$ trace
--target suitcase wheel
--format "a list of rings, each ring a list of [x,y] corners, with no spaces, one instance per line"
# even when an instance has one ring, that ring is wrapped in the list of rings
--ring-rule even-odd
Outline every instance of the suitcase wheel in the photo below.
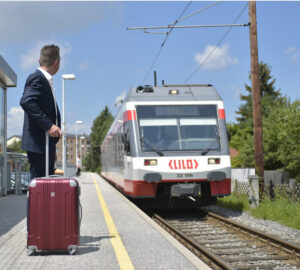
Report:
[[[35,250],[37,249],[33,248],[28,248],[27,253],[28,256],[31,256],[35,254]]]
[[[68,248],[69,255],[73,255],[77,252],[78,248],[78,246],[74,245],[70,246]]]

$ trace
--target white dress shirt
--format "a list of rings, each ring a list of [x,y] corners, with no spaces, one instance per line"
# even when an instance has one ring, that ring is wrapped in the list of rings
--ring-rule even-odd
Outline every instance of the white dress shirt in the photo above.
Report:
[[[55,94],[55,90],[53,84],[53,78],[51,74],[50,74],[46,71],[40,67],[37,69],[41,71],[48,81],[52,90],[52,92],[54,100],[55,107],[56,119],[56,125],[58,125],[57,116],[57,106]]]

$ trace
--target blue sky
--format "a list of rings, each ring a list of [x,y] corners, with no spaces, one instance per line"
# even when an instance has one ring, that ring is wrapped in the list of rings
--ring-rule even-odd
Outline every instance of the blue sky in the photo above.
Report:
[[[8,90],[8,136],[22,133],[23,113],[19,103],[27,76],[35,70],[38,65],[39,51],[43,45],[52,43],[60,45],[62,54],[61,69],[54,78],[57,101],[61,110],[62,92],[62,74],[75,73],[76,80],[66,82],[65,99],[65,110],[68,133],[75,133],[75,121],[82,120],[83,124],[78,127],[78,132],[89,134],[92,123],[107,104],[114,116],[118,109],[115,105],[116,99],[126,93],[131,87],[141,85],[166,35],[146,34],[141,31],[128,31],[126,27],[169,25],[177,19],[187,5],[188,1],[146,2],[142,1],[128,2],[12,2],[0,1],[0,53],[18,75],[18,86]],[[300,2],[270,1],[257,3],[259,60],[271,65],[273,75],[276,79],[275,86],[281,89],[282,94],[290,97],[292,101],[299,98],[300,88],[300,37],[298,29],[300,25]],[[224,101],[227,121],[235,121],[235,112],[241,103],[239,95],[245,93],[244,83],[250,84],[248,77],[250,68],[249,34],[248,27],[237,27],[232,29],[224,40],[207,61],[187,83],[211,83],[216,87]],[[199,64],[216,45],[228,28],[199,28],[197,29],[174,29],[162,50],[152,70],[144,83],[153,85],[153,70],[157,70],[158,84],[163,79],[167,84],[184,83],[199,66]],[[224,1],[179,23],[178,25],[231,24],[248,2],[240,1],[229,2]],[[193,1],[184,15],[188,15],[214,2]],[[248,23],[248,7],[236,23]]]

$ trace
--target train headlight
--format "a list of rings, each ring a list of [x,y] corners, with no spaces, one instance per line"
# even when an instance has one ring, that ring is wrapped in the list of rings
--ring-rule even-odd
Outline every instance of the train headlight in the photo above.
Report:
[[[211,165],[220,164],[220,158],[208,158],[208,164]]]
[[[144,161],[144,165],[147,166],[156,166],[157,164],[157,160],[155,159],[145,159]]]
[[[179,94],[179,91],[176,89],[171,89],[173,90],[169,90],[169,94],[171,95],[175,95]]]

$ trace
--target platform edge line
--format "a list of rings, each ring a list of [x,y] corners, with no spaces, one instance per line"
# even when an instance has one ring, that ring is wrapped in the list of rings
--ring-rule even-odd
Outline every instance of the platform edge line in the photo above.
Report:
[[[94,175],[93,173],[92,176],[97,193],[99,201],[99,202],[101,206],[106,224],[111,237],[110,240],[115,252],[118,263],[121,270],[134,270],[134,268],[130,258],[124,245],[115,225],[113,220],[106,203],[103,197],[98,184]]]

